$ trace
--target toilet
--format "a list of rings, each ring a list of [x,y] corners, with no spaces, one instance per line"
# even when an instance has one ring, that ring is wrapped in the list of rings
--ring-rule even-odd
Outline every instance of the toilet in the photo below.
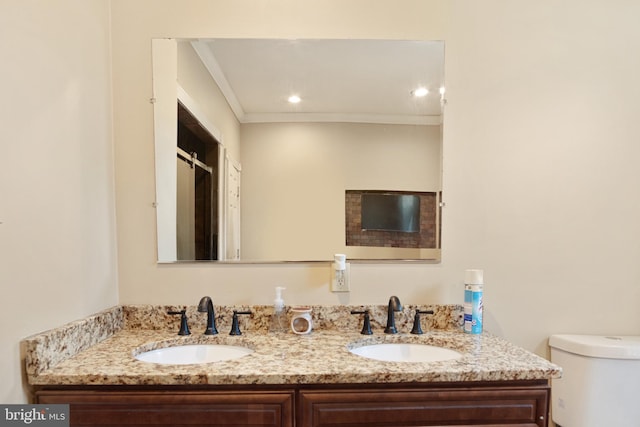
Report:
[[[562,427],[640,427],[640,336],[553,335],[548,339],[551,350],[551,361],[563,369],[562,378],[552,380],[551,403],[553,422]]]

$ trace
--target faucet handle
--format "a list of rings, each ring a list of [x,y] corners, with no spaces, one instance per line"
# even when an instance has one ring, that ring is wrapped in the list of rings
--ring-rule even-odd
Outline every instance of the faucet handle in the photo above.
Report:
[[[353,310],[352,309],[351,314],[364,314],[364,320],[363,327],[361,333],[361,334],[366,335],[372,335],[373,333],[371,328],[370,317],[370,313],[369,309],[366,309],[362,311]]]
[[[232,322],[232,326],[229,335],[242,335],[242,333],[239,326],[238,315],[249,315],[253,313],[250,311],[239,311],[235,310],[233,311]]]
[[[422,334],[424,333],[421,327],[420,316],[420,314],[434,314],[433,310],[422,310],[416,309],[413,327],[411,331],[411,334]]]
[[[180,329],[179,330],[178,335],[190,335],[190,331],[188,325],[186,313],[186,309],[181,309],[183,310],[175,311],[168,311],[167,313],[171,315],[180,315],[181,317]]]

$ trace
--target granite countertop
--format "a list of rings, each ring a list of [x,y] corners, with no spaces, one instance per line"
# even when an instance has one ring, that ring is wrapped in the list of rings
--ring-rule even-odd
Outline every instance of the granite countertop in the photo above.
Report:
[[[524,380],[544,380],[561,376],[561,368],[538,356],[491,334],[469,335],[454,327],[434,328],[419,336],[403,332],[395,335],[385,334],[378,328],[373,335],[361,335],[357,326],[358,319],[351,316],[349,328],[317,329],[308,335],[296,335],[292,333],[269,333],[264,327],[245,328],[241,336],[229,336],[225,330],[214,336],[206,336],[192,326],[192,336],[177,336],[174,324],[169,328],[144,326],[137,315],[127,315],[127,308],[118,307],[87,319],[28,338],[23,341],[28,382],[32,385],[106,385],[285,384],[443,382]],[[247,346],[255,351],[238,359],[193,365],[163,365],[136,360],[134,355],[147,350],[175,345],[203,343]],[[350,348],[373,343],[385,342],[421,343],[454,349],[464,354],[461,358],[447,361],[411,363],[374,361],[348,352]],[[320,324],[332,316],[321,315],[313,320]],[[88,328],[93,338],[100,331],[101,336],[92,340],[85,336]],[[168,308],[150,309],[154,313],[164,313]],[[451,316],[450,309],[442,316]]]

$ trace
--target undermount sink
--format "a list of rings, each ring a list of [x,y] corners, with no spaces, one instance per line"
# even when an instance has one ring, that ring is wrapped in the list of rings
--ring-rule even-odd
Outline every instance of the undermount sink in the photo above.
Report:
[[[183,345],[163,348],[147,351],[136,355],[135,358],[141,361],[160,364],[174,364],[178,365],[195,364],[199,364],[230,360],[240,358],[254,352],[247,347],[215,344],[194,344],[192,345]]]
[[[422,344],[410,343],[384,343],[380,344],[374,344],[366,345],[350,349],[350,352],[359,356],[380,361],[397,362],[431,362],[451,360],[461,358],[462,354],[454,350],[441,347]]]

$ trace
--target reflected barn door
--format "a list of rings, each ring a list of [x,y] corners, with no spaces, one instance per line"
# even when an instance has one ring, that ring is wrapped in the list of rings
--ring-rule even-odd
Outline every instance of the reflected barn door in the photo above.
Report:
[[[177,252],[177,260],[192,260],[196,259],[195,240],[195,177],[194,168],[179,157],[177,159],[177,208],[176,212]]]

